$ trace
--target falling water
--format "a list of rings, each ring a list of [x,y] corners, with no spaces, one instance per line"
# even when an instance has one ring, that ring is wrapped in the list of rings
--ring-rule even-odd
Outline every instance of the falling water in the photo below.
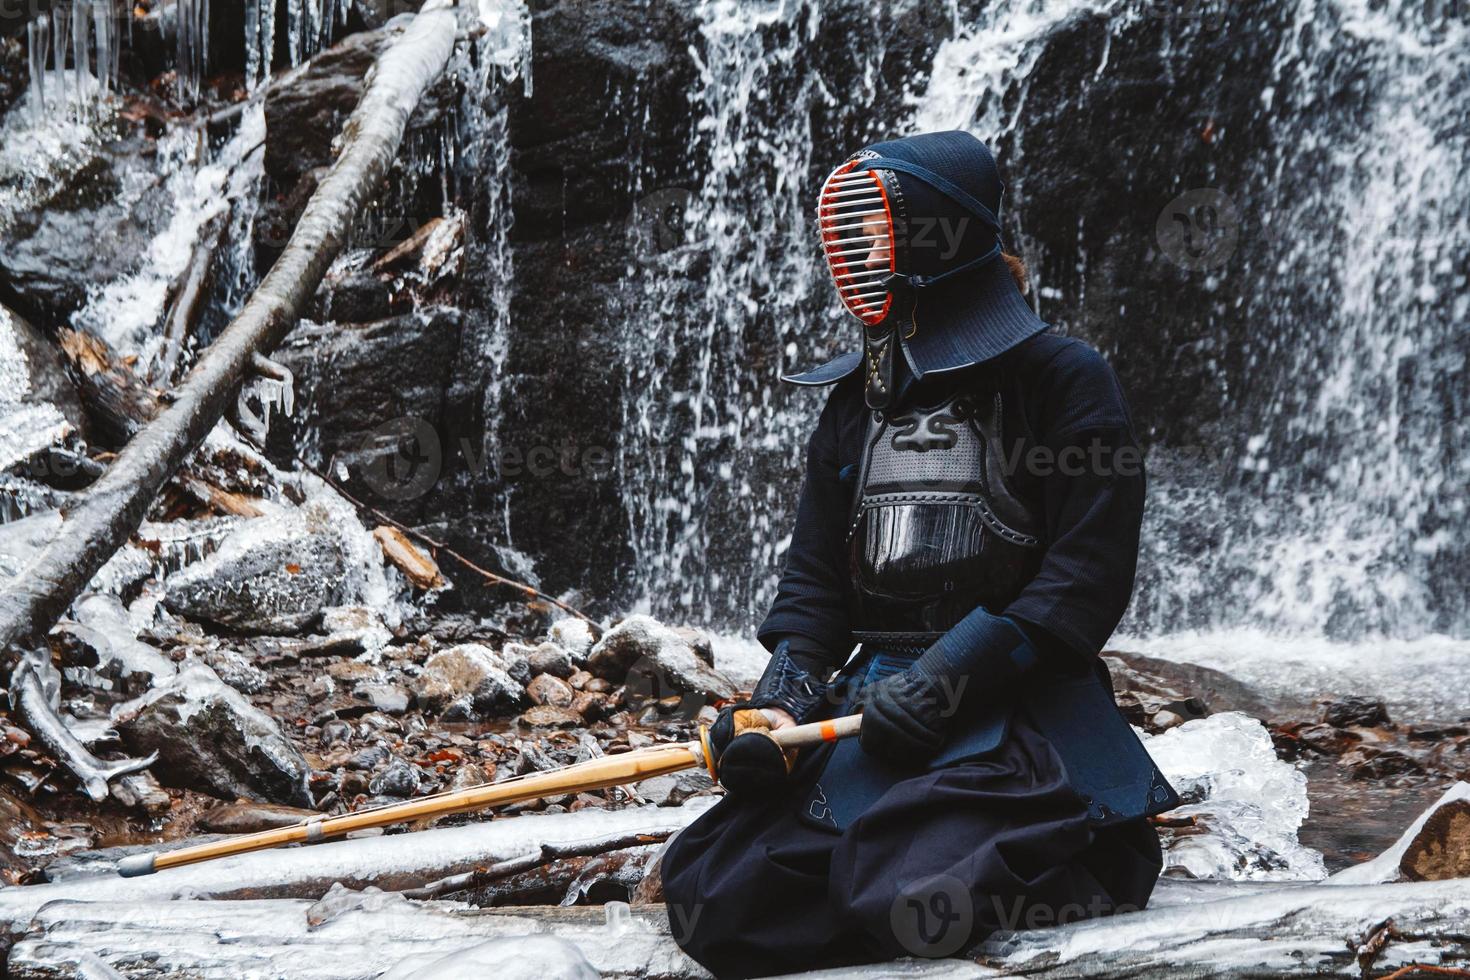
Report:
[[[1221,407],[1229,445],[1209,447],[1229,471],[1161,466],[1152,485],[1138,593],[1123,630],[1137,639],[1252,626],[1279,636],[1412,638],[1470,633],[1463,583],[1470,560],[1465,493],[1470,477],[1465,374],[1470,200],[1457,183],[1470,164],[1464,79],[1470,76],[1470,28],[1452,12],[1404,0],[1296,0],[1257,111],[1282,138],[1253,152],[1247,172],[1218,177],[1224,193],[1267,187],[1252,221],[1276,230],[1215,276],[1236,276],[1243,307],[1227,324],[1244,332],[1250,385],[1233,385]],[[732,3],[701,4],[699,127],[693,151],[708,162],[700,185],[687,194],[683,242],[632,271],[634,328],[624,352],[625,395],[620,477],[646,603],[663,610],[746,626],[764,610],[789,525],[803,438],[818,402],[772,394],[770,380],[787,362],[832,350],[847,325],[810,316],[814,253],[805,227],[813,137],[807,128],[816,70],[794,54],[822,14],[815,4]],[[908,131],[961,127],[1005,148],[1013,179],[1009,210],[1024,222],[1026,146],[1046,136],[1026,128],[1033,71],[1059,32],[1088,17],[1117,39],[1158,13],[1122,0],[1005,0],[959,23],[911,94]],[[1152,451],[1165,463],[1191,448],[1156,443]],[[1119,72],[1105,44],[1093,77]],[[1062,292],[1042,281],[1042,314]],[[696,292],[670,282],[683,276],[700,282]],[[773,182],[752,188],[753,172]]]
[[[633,222],[639,261],[629,268],[621,366],[625,387],[616,469],[647,607],[712,620],[756,607],[772,591],[793,509],[788,475],[804,456],[806,417],[818,407],[812,396],[798,396],[799,409],[790,410],[791,394],[771,382],[800,353],[809,354],[820,333],[805,329],[812,306],[826,302],[807,219],[811,209],[806,176],[813,166],[812,114],[830,105],[832,95],[804,56],[821,26],[821,2],[749,3],[720,0],[699,5],[700,31],[694,50],[699,77],[692,100],[699,117],[690,152],[708,166],[700,188],[656,188],[641,201]],[[854,46],[855,77],[870,84],[883,50],[877,45]],[[859,107],[867,95],[860,84],[850,103]],[[670,211],[683,218],[677,228],[666,227]]]

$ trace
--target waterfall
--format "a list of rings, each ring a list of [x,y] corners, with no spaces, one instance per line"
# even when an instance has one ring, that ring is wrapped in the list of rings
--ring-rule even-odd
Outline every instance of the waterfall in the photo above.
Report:
[[[711,621],[762,605],[773,591],[795,505],[790,476],[802,464],[809,421],[820,406],[815,396],[791,391],[774,379],[826,342],[825,329],[810,330],[812,308],[826,308],[823,319],[836,324],[810,226],[810,172],[828,161],[813,159],[812,115],[834,99],[806,55],[821,25],[822,3],[715,0],[697,5],[700,33],[691,50],[698,72],[698,87],[691,97],[697,120],[690,153],[707,167],[699,188],[658,187],[643,197],[630,223],[638,259],[627,270],[620,350],[624,391],[616,471],[646,609]],[[883,47],[854,44],[853,75],[861,81],[848,105],[856,109],[870,93]]]
[[[1209,446],[1151,443],[1154,465],[1138,590],[1123,631],[1135,638],[1252,627],[1279,636],[1363,638],[1470,634],[1463,583],[1470,560],[1465,493],[1470,477],[1465,376],[1470,199],[1456,183],[1470,166],[1464,79],[1470,76],[1470,27],[1450,9],[1400,0],[1291,0],[1255,114],[1275,138],[1250,150],[1244,171],[1214,177],[1253,227],[1227,266],[1197,273],[1199,288],[1239,299],[1206,314],[1222,345],[1242,344],[1243,376],[1221,365],[1223,434]],[[805,437],[820,405],[818,397],[777,391],[771,378],[795,360],[809,361],[850,341],[848,325],[830,313],[807,226],[813,171],[835,161],[815,158],[810,109],[831,93],[801,51],[824,15],[821,4],[733,2],[700,3],[701,32],[694,45],[701,87],[690,97],[699,120],[692,150],[704,166],[698,186],[650,193],[640,224],[665,211],[682,215],[682,225],[655,229],[675,241],[629,269],[621,370],[626,380],[618,474],[645,607],[748,628],[769,601],[790,525]],[[1117,41],[1161,33],[1166,49],[1194,42],[1228,13],[1108,0],[1002,0],[962,16],[908,96],[907,132],[964,127],[1002,149],[1011,237],[1028,251],[1026,150],[1046,137],[1026,117],[1036,69],[1058,36],[1083,21],[1100,22],[1107,37],[1089,75],[1105,81],[1126,67],[1111,59]],[[1042,317],[1065,296],[1065,283],[1038,282]]]

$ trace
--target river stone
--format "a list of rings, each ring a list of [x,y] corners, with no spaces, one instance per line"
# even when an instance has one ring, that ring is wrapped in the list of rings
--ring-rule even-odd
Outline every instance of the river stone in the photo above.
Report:
[[[324,607],[341,604],[347,599],[348,558],[343,537],[334,530],[324,508],[305,507],[282,510],[243,522],[222,542],[217,552],[179,571],[167,580],[164,603],[170,610],[184,617],[243,632],[278,635],[296,634],[318,619]]]
[[[387,767],[370,780],[369,789],[373,794],[389,796],[411,797],[419,791],[421,784],[420,774],[416,767],[402,759],[394,758]]]
[[[573,617],[567,617],[553,623],[548,632],[549,640],[564,649],[579,663],[584,662],[595,641],[591,627],[586,621]]]
[[[575,670],[571,653],[554,642],[548,641],[530,650],[526,657],[533,674],[549,674],[564,680],[572,677]]]
[[[195,828],[209,832],[233,834],[248,833],[294,825],[317,815],[317,811],[283,805],[244,800],[208,809],[199,818]]]
[[[195,662],[185,664],[177,675],[137,701],[121,706],[114,722],[126,745],[137,754],[158,750],[159,760],[152,770],[167,785],[200,790],[227,799],[252,798],[307,807],[312,803],[307,784],[309,764],[272,718],[249,703],[238,691],[222,682],[206,664]]]
[[[538,674],[526,688],[526,693],[536,705],[553,705],[559,707],[568,707],[572,705],[575,692],[562,680],[549,674]]]
[[[480,716],[519,707],[524,701],[524,690],[506,671],[504,660],[489,648],[479,644],[464,644],[434,654],[426,661],[421,674],[410,683],[419,708],[432,714],[451,715],[472,720]]]
[[[409,694],[399,686],[392,684],[361,684],[355,689],[355,693],[371,702],[376,710],[391,715],[402,715],[408,710],[410,699]]]
[[[648,616],[636,615],[624,620],[606,634],[592,649],[588,658],[588,669],[594,674],[612,682],[627,680],[630,689],[653,698],[674,695],[699,695],[712,700],[727,699],[735,694],[735,686],[731,681],[705,662],[679,633]]]
[[[548,704],[534,706],[521,714],[518,719],[520,723],[531,727],[562,728],[575,728],[581,726],[583,718],[569,708]]]

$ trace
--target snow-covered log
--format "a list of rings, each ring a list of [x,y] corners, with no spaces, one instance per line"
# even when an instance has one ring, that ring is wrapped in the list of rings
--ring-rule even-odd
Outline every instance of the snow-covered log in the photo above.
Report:
[[[96,876],[75,878],[53,884],[0,888],[0,946],[20,935],[40,907],[54,901],[141,903],[166,902],[185,897],[219,899],[320,898],[336,883],[351,888],[379,887],[387,891],[407,890],[534,852],[546,845],[565,848],[593,837],[642,834],[665,836],[690,822],[713,802],[708,797],[677,807],[649,807],[505,818],[458,827],[323,843],[315,846],[259,851],[130,879],[116,876],[113,865],[99,865]]]
[[[456,903],[408,901],[399,895],[338,893],[328,902],[295,901],[53,902],[38,911],[26,936],[10,953],[8,974],[18,980],[95,977],[99,963],[131,978],[325,978],[418,976],[408,969],[495,940],[503,962],[518,969],[548,967],[549,950],[527,940],[554,936],[563,942],[557,956],[577,955],[604,977],[705,977],[705,973],[678,950],[662,907],[640,907],[622,923],[599,907],[474,910]],[[1366,966],[1374,975],[1412,962],[1464,967],[1470,958],[1470,881],[1460,880],[1351,887],[1327,885],[1247,885],[1233,898],[1168,905],[1066,927],[1016,933],[986,944],[981,961],[908,961],[825,971],[812,975],[832,978],[1009,976],[1171,978],[1182,976],[1247,977],[1306,975],[1361,978]]]
[[[341,152],[305,208],[287,246],[239,314],[173,392],[170,405],[132,439],[102,477],[70,508],[58,537],[0,593],[0,651],[41,638],[90,579],[139,526],[161,486],[220,419],[249,370],[254,355],[274,350],[296,322],[394,160],[407,122],[426,90],[439,78],[454,48],[458,19],[446,0],[429,0],[412,22],[380,57],[367,82],[361,101],[343,129]]]
[[[106,977],[98,968],[110,968],[127,977],[257,980],[290,976],[294,980],[340,980],[413,975],[412,968],[490,941],[499,941],[499,968],[429,973],[439,977],[458,976],[561,977],[588,975],[566,969],[566,960],[582,961],[603,977],[705,977],[709,976],[676,947],[661,907],[638,910],[621,923],[610,925],[601,908],[477,911],[455,903],[419,903],[389,899],[346,910],[314,927],[308,919],[308,901],[185,901],[165,903],[53,903],[37,914],[32,935],[12,949],[7,974],[15,980]],[[547,936],[561,939],[559,950],[544,943]]]

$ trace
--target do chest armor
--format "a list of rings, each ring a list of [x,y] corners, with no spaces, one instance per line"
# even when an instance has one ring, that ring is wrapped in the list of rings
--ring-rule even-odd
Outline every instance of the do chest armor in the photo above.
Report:
[[[859,632],[945,632],[979,604],[999,614],[1034,575],[1041,556],[1043,524],[1036,506],[1015,493],[1005,475],[1005,448],[1002,438],[1002,404],[999,394],[981,397],[960,392],[931,407],[916,406],[899,413],[871,412],[865,439],[848,533],[855,629]]]

